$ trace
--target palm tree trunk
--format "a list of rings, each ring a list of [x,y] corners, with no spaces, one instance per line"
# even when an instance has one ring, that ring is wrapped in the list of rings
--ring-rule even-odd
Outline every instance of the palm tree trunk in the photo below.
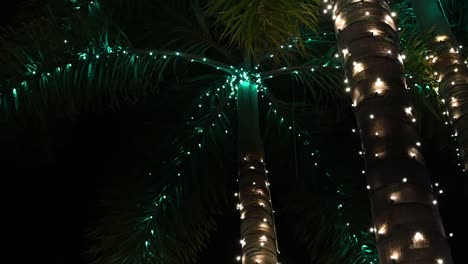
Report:
[[[238,206],[241,216],[241,228],[242,264],[277,264],[277,243],[269,185],[267,178],[267,173],[263,159],[264,155],[262,141],[260,135],[258,115],[257,84],[245,80],[239,82],[238,89],[238,138],[239,164],[239,198],[240,202]]]
[[[432,29],[433,37],[430,45],[435,57],[430,61],[433,65],[439,81],[439,93],[444,100],[449,114],[450,120],[455,130],[455,134],[459,143],[464,163],[464,169],[468,171],[468,69],[464,63],[462,56],[458,51],[458,45],[447,21],[435,0],[411,0],[412,5],[418,21],[423,31],[428,32]]]
[[[409,263],[413,264],[442,263],[453,263],[432,189],[429,173],[425,166],[415,126],[416,119],[412,115],[411,102],[405,83],[403,62],[400,54],[396,26],[391,16],[391,11],[386,1],[382,0],[367,1],[345,0],[337,0],[333,7],[338,48],[343,57],[343,63],[351,88],[351,94],[363,147],[370,198],[380,263]]]

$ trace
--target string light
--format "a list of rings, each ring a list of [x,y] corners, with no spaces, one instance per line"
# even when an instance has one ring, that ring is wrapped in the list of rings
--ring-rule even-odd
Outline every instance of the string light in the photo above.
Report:
[[[346,52],[346,54],[345,53],[343,49],[343,53],[345,56],[348,53],[347,49]],[[238,262],[240,260],[240,256],[238,256],[237,258]],[[371,115],[370,119],[374,119],[373,115]],[[366,12],[366,15],[369,15],[369,12]],[[166,57],[168,56],[164,55],[164,59],[166,59]],[[206,58],[203,58],[203,61],[206,61]],[[370,189],[370,187],[368,184],[367,188]],[[266,218],[262,219],[266,222]],[[98,58],[99,55],[97,55],[95,56]],[[179,55],[179,53],[176,53],[176,55]],[[312,67],[311,71],[314,71]],[[417,142],[416,145],[418,145],[419,142]],[[190,152],[187,152],[187,154],[190,154]],[[392,16],[394,16],[393,13],[392,11]],[[375,134],[378,135],[377,131]],[[329,9],[331,9],[331,7],[330,8],[326,7]],[[180,176],[180,173],[177,175]],[[237,196],[237,193],[234,195]],[[355,132],[355,130],[353,129],[354,131],[352,132]],[[327,2],[327,0],[324,1]],[[290,47],[292,46],[290,45],[289,45]],[[273,57],[273,55],[270,56]],[[376,84],[377,86],[377,81]],[[226,132],[227,134],[227,129]],[[328,5],[330,6],[332,5]],[[379,78],[378,80],[380,80]],[[414,120],[413,122],[415,122]],[[349,89],[350,91],[350,88]],[[242,245],[242,242],[241,243]]]
[[[383,235],[386,234],[387,230],[387,225],[383,225],[379,228],[378,233],[379,235]]]
[[[423,237],[422,233],[418,232],[416,232],[413,237],[413,241],[418,242],[425,240],[424,235]]]

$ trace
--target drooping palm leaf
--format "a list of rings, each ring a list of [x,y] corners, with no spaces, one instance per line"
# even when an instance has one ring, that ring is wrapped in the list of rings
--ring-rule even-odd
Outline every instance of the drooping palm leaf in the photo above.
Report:
[[[280,48],[292,39],[297,39],[296,47],[302,47],[301,34],[303,30],[315,31],[318,23],[318,13],[319,1],[258,0],[252,1],[247,0],[241,1],[231,1],[215,0],[208,3],[208,12],[215,17],[217,23],[220,23],[220,30],[223,32],[221,37],[226,37],[230,44],[238,47],[245,52],[244,56],[252,61],[253,65],[257,64],[260,58],[268,54],[280,54],[285,59],[285,50]]]
[[[282,199],[275,201],[279,207],[280,219],[284,219],[279,228],[284,231],[286,225],[293,228],[296,239],[304,248],[307,253],[310,263],[366,263],[376,260],[376,253],[372,244],[371,234],[363,227],[368,225],[369,217],[364,217],[367,208],[350,203],[363,202],[366,198],[364,188],[360,188],[359,184],[363,184],[364,178],[356,180],[360,175],[360,171],[350,171],[350,166],[343,161],[339,165],[346,173],[339,172],[336,176],[328,167],[323,159],[331,159],[331,163],[336,163],[336,159],[332,156],[327,157],[329,151],[322,153],[317,147],[317,143],[325,138],[330,139],[323,135],[331,132],[323,127],[321,114],[309,115],[307,120],[316,120],[315,124],[307,123],[307,131],[300,129],[299,123],[289,118],[272,108],[269,112],[268,117],[271,121],[267,121],[267,136],[265,140],[270,160],[281,159],[281,163],[269,165],[272,172],[271,180],[273,193],[276,186],[280,186],[283,194]],[[279,171],[288,171],[288,175],[280,174],[275,174]],[[356,214],[362,217],[351,217]],[[268,144],[271,140],[276,144]],[[356,196],[361,198],[349,199]],[[352,228],[348,226],[351,221]],[[361,191],[361,195],[355,194]]]
[[[215,227],[213,217],[226,209],[226,189],[232,184],[230,176],[235,170],[234,163],[230,162],[234,155],[233,142],[226,136],[226,131],[233,131],[227,115],[233,115],[227,103],[230,94],[214,86],[202,93],[212,95],[199,98],[194,106],[196,115],[188,118],[188,125],[183,135],[174,142],[174,153],[162,167],[148,163],[149,176],[143,178],[143,182],[132,188],[133,192],[126,189],[126,195],[118,194],[118,198],[113,199],[103,207],[106,212],[98,229],[92,232],[92,238],[96,241],[90,251],[94,258],[95,263],[169,263],[193,263]],[[196,166],[201,163],[210,166]],[[200,108],[201,103],[206,107]]]

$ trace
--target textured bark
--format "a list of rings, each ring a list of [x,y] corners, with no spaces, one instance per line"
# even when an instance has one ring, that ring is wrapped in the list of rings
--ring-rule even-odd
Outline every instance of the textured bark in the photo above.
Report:
[[[278,264],[277,251],[277,241],[270,193],[265,164],[263,160],[264,153],[259,129],[258,112],[257,85],[248,81],[243,81],[238,86],[238,148],[240,165],[239,168],[239,208],[241,216],[241,228],[242,264]]]
[[[343,56],[343,63],[351,88],[351,94],[364,151],[367,178],[370,189],[370,198],[380,263],[404,263],[419,264],[436,263],[440,259],[444,264],[452,263],[449,246],[446,240],[438,210],[432,190],[430,176],[425,166],[415,126],[416,121],[412,115],[410,97],[405,83],[403,63],[399,51],[398,37],[388,4],[382,0],[365,1],[357,0],[339,0],[334,4],[335,26],[339,50]]]
[[[450,27],[447,21],[435,0],[411,0],[412,5],[418,21],[423,31],[427,32],[431,31],[433,35],[430,45],[435,57],[430,59],[439,80],[439,92],[445,103],[449,114],[449,118],[454,128],[461,151],[464,163],[464,170],[468,170],[468,69],[461,55],[458,51],[459,46],[451,31]]]

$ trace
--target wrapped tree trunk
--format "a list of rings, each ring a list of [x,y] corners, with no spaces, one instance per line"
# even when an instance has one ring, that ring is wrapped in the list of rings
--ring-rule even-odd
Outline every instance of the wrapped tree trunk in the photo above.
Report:
[[[366,165],[366,171],[378,251],[381,264],[392,263],[424,264],[433,263],[453,263],[432,189],[430,175],[425,166],[415,126],[416,120],[412,113],[410,98],[406,85],[402,58],[399,52],[399,45],[396,27],[391,15],[391,11],[386,1],[382,0],[365,1],[357,0],[337,0],[333,7],[338,48],[343,57],[343,63],[351,88],[350,90],[361,137]]]
[[[439,93],[447,107],[450,121],[454,128],[461,151],[464,163],[464,170],[468,170],[468,69],[458,49],[459,47],[447,21],[440,9],[438,3],[434,0],[411,0],[412,5],[418,21],[423,32],[429,33],[433,34],[430,46],[434,56],[430,61],[434,68],[436,77],[439,82]]]
[[[257,84],[251,81],[241,80],[238,86],[238,134],[239,168],[239,203],[238,207],[241,215],[241,235],[242,257],[242,264],[277,264],[277,243],[269,185],[267,178],[267,173],[263,159],[264,155],[262,141],[260,135],[258,115]]]

